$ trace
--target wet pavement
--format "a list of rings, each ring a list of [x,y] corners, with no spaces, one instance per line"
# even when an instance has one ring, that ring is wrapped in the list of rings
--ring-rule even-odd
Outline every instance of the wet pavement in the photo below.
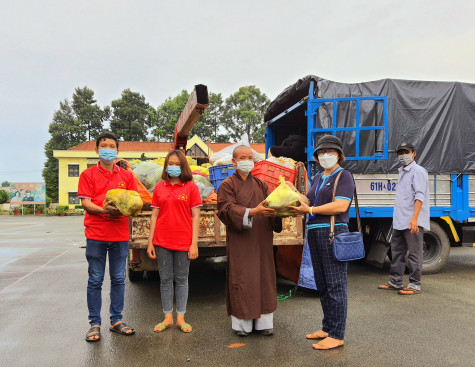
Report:
[[[145,279],[137,284],[127,281],[124,320],[136,329],[137,335],[127,337],[107,331],[109,282],[107,274],[103,290],[103,315],[102,340],[96,343],[88,343],[83,339],[88,328],[86,298],[87,264],[84,253],[83,217],[27,217],[0,216],[0,366],[202,366],[426,366],[475,366],[475,248],[452,248],[448,265],[440,273],[423,277],[423,293],[416,296],[399,296],[395,292],[378,290],[377,285],[387,280],[388,269],[381,270],[357,263],[349,265],[349,314],[344,348],[330,351],[316,351],[311,348],[312,342],[305,339],[305,334],[318,328],[322,313],[316,293],[300,290],[290,298],[279,302],[274,324],[276,333],[272,338],[254,334],[244,339],[237,337],[231,331],[224,300],[225,269],[222,263],[199,261],[192,263],[187,320],[195,328],[192,334],[184,334],[174,327],[158,334],[153,332],[153,326],[162,319],[158,279]],[[293,283],[280,279],[278,286],[279,294],[293,289]],[[245,343],[243,347],[229,348],[231,343]]]

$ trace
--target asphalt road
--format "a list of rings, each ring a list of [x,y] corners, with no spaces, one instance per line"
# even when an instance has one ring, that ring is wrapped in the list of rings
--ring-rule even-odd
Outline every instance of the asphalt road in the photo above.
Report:
[[[26,217],[0,216],[0,366],[283,366],[475,366],[475,248],[452,248],[448,265],[440,273],[423,277],[423,293],[416,296],[400,296],[393,292],[377,290],[377,285],[387,280],[388,269],[379,270],[360,263],[351,264],[349,274],[349,314],[344,348],[330,351],[314,351],[304,334],[319,329],[322,313],[316,293],[299,291],[294,296],[279,303],[274,322],[275,334],[272,338],[256,335],[241,339],[232,333],[224,302],[225,273],[223,264],[206,261],[194,262],[191,267],[190,290],[187,319],[195,328],[192,334],[184,334],[174,327],[158,334],[153,332],[153,326],[162,319],[158,279],[146,279],[138,284],[127,281],[124,320],[136,329],[136,335],[128,337],[109,332],[104,321],[101,342],[88,344],[84,339],[88,327],[86,299],[87,264],[84,254],[83,217]],[[103,291],[103,320],[107,320],[109,283],[107,275]],[[294,284],[279,279],[278,288],[280,293],[288,292]],[[245,343],[240,348],[228,348],[232,343]]]

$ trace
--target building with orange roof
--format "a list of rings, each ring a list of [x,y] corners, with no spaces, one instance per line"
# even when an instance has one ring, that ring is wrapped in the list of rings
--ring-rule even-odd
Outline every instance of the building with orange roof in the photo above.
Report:
[[[87,141],[71,148],[67,150],[54,150],[53,156],[58,159],[59,167],[59,183],[58,187],[59,191],[59,205],[68,205],[72,208],[80,203],[77,193],[79,178],[81,172],[90,167],[96,165],[99,159],[95,151],[96,147],[96,141]],[[165,157],[169,151],[173,149],[173,144],[170,142],[141,142],[119,141],[119,150],[118,157],[130,161],[136,159],[155,159],[161,157]],[[187,147],[186,154],[197,160],[199,164],[202,163],[217,152],[234,143],[204,143],[196,134],[187,143]],[[263,156],[265,156],[265,144],[251,144],[252,148]]]

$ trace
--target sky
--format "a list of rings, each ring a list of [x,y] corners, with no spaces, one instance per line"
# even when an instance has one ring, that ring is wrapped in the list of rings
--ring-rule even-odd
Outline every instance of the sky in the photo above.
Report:
[[[48,128],[61,100],[72,98],[75,88],[87,86],[92,89],[100,106],[110,105],[127,88],[142,94],[150,104],[156,107],[185,89],[191,92],[195,84],[205,84],[211,92],[222,93],[225,98],[243,86],[255,85],[272,100],[285,88],[308,74],[343,83],[354,83],[389,78],[420,80],[457,81],[475,83],[475,2],[468,0],[419,0],[335,1],[241,0],[237,1],[209,0],[134,0],[89,0],[75,1],[53,0],[0,0],[0,162],[0,182],[43,182],[41,174],[45,160],[44,146],[50,137]]]

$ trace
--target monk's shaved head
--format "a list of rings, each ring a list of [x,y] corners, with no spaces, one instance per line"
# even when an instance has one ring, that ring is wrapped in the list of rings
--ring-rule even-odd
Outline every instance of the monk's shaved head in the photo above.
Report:
[[[240,145],[235,148],[234,147],[233,154],[233,158],[236,159],[237,155],[242,151],[250,152],[252,155],[252,151],[251,148],[245,145]]]

